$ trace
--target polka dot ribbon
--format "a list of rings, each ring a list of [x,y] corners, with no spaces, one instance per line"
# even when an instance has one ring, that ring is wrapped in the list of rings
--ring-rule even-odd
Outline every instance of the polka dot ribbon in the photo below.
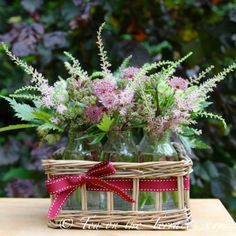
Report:
[[[136,202],[121,188],[111,183],[109,183],[105,180],[101,179],[101,177],[111,175],[115,173],[116,171],[114,167],[110,162],[104,161],[93,166],[86,172],[80,175],[75,175],[55,176],[47,180],[45,184],[49,194],[53,195],[53,200],[48,212],[48,219],[54,219],[58,215],[62,207],[67,200],[73,192],[84,184],[88,184],[91,186],[102,188],[103,190],[115,193],[125,200],[131,203]]]

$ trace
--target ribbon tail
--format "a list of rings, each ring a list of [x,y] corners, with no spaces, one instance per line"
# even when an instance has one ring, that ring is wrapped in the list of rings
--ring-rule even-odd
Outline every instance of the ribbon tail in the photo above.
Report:
[[[54,219],[59,213],[64,204],[72,193],[78,188],[76,187],[71,189],[70,189],[54,195],[54,198],[49,209],[48,214],[48,219]]]
[[[135,200],[134,200],[123,190],[116,186],[106,182],[105,180],[97,178],[98,177],[88,177],[87,180],[89,182],[93,185],[95,186],[99,186],[105,190],[111,192],[113,192],[120,196],[120,197],[126,201],[130,202],[131,203],[135,203]]]
[[[87,176],[96,177],[98,177],[110,175],[115,173],[116,171],[114,167],[110,162],[106,161],[99,163],[90,168],[86,173]]]

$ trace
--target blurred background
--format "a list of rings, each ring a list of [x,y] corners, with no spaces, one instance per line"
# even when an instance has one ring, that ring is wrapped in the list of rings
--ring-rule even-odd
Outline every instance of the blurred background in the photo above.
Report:
[[[137,0],[133,1],[117,0],[59,0],[55,1],[31,0],[12,1],[6,0],[0,0],[0,41],[8,42],[14,54],[22,58],[42,72],[52,82],[57,79],[58,74],[65,78],[66,73],[63,67],[64,56],[62,51],[68,51],[78,58],[85,69],[91,72],[99,67],[98,51],[96,44],[96,32],[101,24],[105,21],[106,25],[103,37],[110,59],[115,69],[123,58],[131,54],[133,55],[132,64],[137,65],[152,61],[177,59],[191,51],[195,53],[179,69],[178,74],[187,77],[195,75],[211,64],[215,65],[215,74],[236,60],[236,1],[210,0]],[[193,156],[194,166],[194,171],[191,177],[192,190],[191,198],[220,198],[232,215],[236,220],[236,92],[236,73],[232,73],[227,78],[213,93],[211,111],[223,115],[229,125],[225,131],[219,124],[210,120],[202,120],[198,126],[203,129],[203,139],[210,147],[200,151],[196,150]],[[0,197],[46,197],[44,182],[45,178],[41,166],[41,160],[49,157],[53,152],[67,142],[63,139],[55,146],[39,145],[36,132],[32,130],[3,133],[0,136]],[[29,78],[7,58],[3,51],[0,51],[0,95],[5,95],[25,84],[29,84]],[[18,122],[7,103],[0,99],[0,127]],[[201,144],[195,143],[196,147]]]

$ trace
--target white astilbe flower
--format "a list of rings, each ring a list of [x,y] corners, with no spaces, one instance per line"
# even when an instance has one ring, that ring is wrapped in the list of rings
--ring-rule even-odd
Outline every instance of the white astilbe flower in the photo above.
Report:
[[[72,66],[69,62],[65,62],[64,64],[66,68],[68,71],[68,72],[72,77],[72,78],[76,79],[77,77],[81,80],[83,81],[87,81],[89,78],[89,77],[86,71],[83,70],[80,64],[79,60],[78,60],[71,55],[70,53],[66,52],[63,53],[73,62]]]
[[[206,74],[210,72],[214,67],[212,64],[211,66],[210,66],[203,71],[201,72],[200,73],[198,76],[190,77],[189,80],[190,81],[190,85],[198,85],[200,83],[201,79],[203,79],[206,75]]]
[[[61,104],[59,104],[56,109],[56,110],[59,114],[63,114],[67,109],[67,107],[65,105]]]
[[[48,82],[44,77],[44,76],[31,66],[29,65],[25,62],[17,57],[10,51],[6,45],[7,44],[2,43],[2,45],[6,53],[10,58],[11,60],[15,62],[16,65],[18,65],[23,68],[24,71],[28,74],[32,76],[31,82],[34,83],[39,86],[42,84],[48,83]]]
[[[109,75],[111,72],[109,68],[111,65],[108,61],[106,49],[105,51],[101,35],[103,28],[105,24],[104,22],[99,28],[97,35],[97,43],[99,48],[99,52],[101,63],[101,67],[105,75]]]
[[[224,70],[213,77],[209,79],[205,82],[199,86],[200,93],[204,96],[205,96],[215,88],[220,81],[225,80],[223,79],[227,76],[226,75],[233,71],[236,67],[236,63],[235,63],[224,69]]]
[[[200,95],[199,90],[195,89],[197,90],[190,91],[189,90],[185,96],[184,96],[181,94],[176,93],[175,96],[175,104],[176,110],[190,112],[194,111],[198,111],[199,109],[199,100],[201,97],[201,93]]]

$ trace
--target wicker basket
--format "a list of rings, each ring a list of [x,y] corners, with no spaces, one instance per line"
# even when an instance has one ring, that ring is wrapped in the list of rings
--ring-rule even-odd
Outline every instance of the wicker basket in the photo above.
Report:
[[[189,228],[191,221],[191,213],[189,205],[189,190],[184,189],[184,182],[189,176],[192,170],[192,161],[186,154],[182,146],[178,144],[174,143],[174,146],[178,154],[180,161],[164,161],[154,162],[134,163],[112,162],[117,171],[114,175],[109,176],[109,179],[121,178],[132,180],[133,185],[132,192],[132,196],[135,202],[132,206],[132,211],[113,210],[113,193],[107,191],[107,209],[99,211],[91,210],[87,210],[87,203],[86,186],[82,184],[81,191],[81,210],[62,210],[56,218],[48,221],[48,226],[52,228],[66,228],[78,228],[82,229],[86,228],[83,219],[89,218],[90,224],[86,224],[87,228],[92,229],[144,229],[148,230],[153,229],[185,229]],[[162,191],[155,192],[155,211],[138,211],[139,191],[139,181],[145,179],[153,179],[160,178],[168,181],[169,177],[176,178],[176,180],[178,195],[178,206],[176,209],[166,210],[162,210]],[[48,177],[62,175],[79,175],[83,173],[97,162],[80,160],[43,160],[43,166]]]

